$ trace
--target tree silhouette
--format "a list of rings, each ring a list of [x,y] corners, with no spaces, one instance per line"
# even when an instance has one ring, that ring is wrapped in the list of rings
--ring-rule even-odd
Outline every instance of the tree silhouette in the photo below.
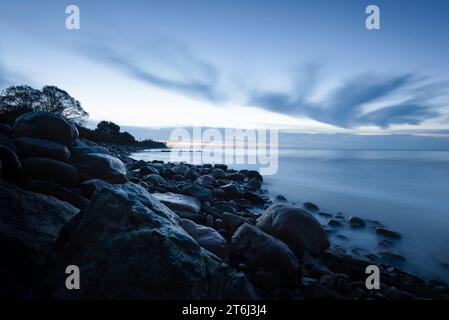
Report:
[[[43,87],[42,91],[33,88],[29,86],[13,86],[0,91],[0,122],[12,124],[17,117],[27,112],[36,111],[46,111],[61,115],[80,125],[87,118],[88,114],[81,106],[80,102],[73,98],[65,91],[53,86],[47,86]]]

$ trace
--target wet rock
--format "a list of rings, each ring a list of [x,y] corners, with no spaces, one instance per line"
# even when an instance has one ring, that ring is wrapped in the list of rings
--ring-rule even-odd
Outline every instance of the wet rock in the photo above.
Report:
[[[30,191],[43,194],[54,197],[62,201],[68,202],[75,207],[83,210],[87,208],[90,203],[90,201],[78,194],[70,190],[53,183],[46,181],[35,181],[30,181],[25,184],[24,188]]]
[[[223,220],[224,224],[229,231],[233,232],[239,228],[239,227],[245,223],[250,223],[250,221],[249,220],[245,218],[231,213],[225,212],[223,214]]]
[[[0,123],[0,134],[1,134],[5,135],[9,137],[11,136],[13,132],[11,126],[8,125],[4,123]]]
[[[242,272],[232,272],[228,277],[226,281],[226,286],[224,290],[224,300],[256,300],[260,299],[255,289],[251,283],[247,278]]]
[[[84,139],[78,139],[70,149],[72,158],[75,158],[82,155],[94,153],[97,154],[110,154],[109,150],[107,148],[103,147]]]
[[[334,219],[330,219],[328,222],[329,227],[330,226],[337,227],[341,227],[344,225],[339,221]]]
[[[215,163],[214,168],[220,169],[226,172],[228,170],[228,166],[225,164],[216,164]]]
[[[287,199],[282,195],[277,195],[274,200],[276,201],[274,202],[287,202]]]
[[[217,168],[215,168],[211,170],[211,173],[214,179],[222,179],[226,178],[226,172],[224,170]]]
[[[377,234],[391,239],[395,239],[397,240],[401,239],[401,234],[397,232],[389,230],[385,228],[378,227],[377,229],[376,227],[376,232]]]
[[[284,242],[289,245],[293,252],[300,258],[305,250],[313,254],[319,254],[328,248],[330,244],[327,235],[317,220],[309,213],[296,206],[285,204],[274,204],[266,210],[265,214],[260,217],[257,222],[257,227],[266,232],[280,239]]]
[[[212,191],[207,188],[204,188],[199,186],[195,184],[186,184],[179,187],[179,192],[193,197],[196,198],[201,201],[208,201],[212,200],[213,196],[212,195]]]
[[[182,219],[182,226],[185,231],[196,240],[198,244],[205,249],[211,252],[222,259],[226,260],[227,256],[227,252],[226,241],[219,233],[212,228],[200,225],[190,220],[186,219]]]
[[[154,193],[153,196],[158,200],[176,213],[176,212],[183,211],[181,212],[198,213],[201,209],[201,204],[199,200],[193,197],[180,194],[168,193]]]
[[[319,213],[318,211],[318,215],[328,218],[331,218],[332,216],[332,214],[325,212],[320,211]]]
[[[78,169],[80,173],[80,177],[82,181],[94,178],[100,179],[112,184],[121,184],[128,181],[126,170],[124,163],[119,159],[110,155],[97,153],[91,153],[79,156],[70,160],[70,163]]]
[[[248,200],[253,204],[254,204],[258,205],[263,204],[266,202],[264,198],[253,192],[243,192],[242,194],[242,198]]]
[[[29,180],[41,180],[51,182],[64,187],[69,188],[77,186],[79,182],[79,175],[78,170],[74,167],[66,163],[60,161],[44,158],[28,158],[22,160],[22,164],[25,177]]]
[[[187,172],[189,169],[189,167],[183,164],[179,164],[175,166],[172,169],[176,174],[181,176],[185,176]]]
[[[263,178],[258,171],[254,170],[248,170],[247,172],[246,170],[246,175],[249,179],[254,178],[259,179],[257,180],[263,181]],[[241,173],[245,170],[241,170],[240,173]]]
[[[52,141],[34,138],[28,137],[22,137],[14,140],[15,145],[18,151],[18,155],[23,158],[34,157],[39,157],[48,158],[61,161],[66,161],[70,158],[71,154],[69,150],[65,145],[58,143]]]
[[[240,197],[241,191],[239,187],[235,184],[234,183],[230,183],[220,187],[220,189],[224,191],[228,199],[235,199]]]
[[[319,207],[315,204],[311,202],[304,202],[303,205],[304,208],[309,211],[315,212],[319,211]]]
[[[168,168],[163,168],[161,174],[164,178],[168,179],[172,179],[176,174],[176,172],[172,170],[174,169]]]
[[[245,188],[251,191],[257,191],[261,188],[262,184],[262,181],[259,179],[254,177],[249,179],[248,183],[246,183]]]
[[[193,238],[186,233],[178,223],[163,217],[149,207],[165,207],[142,188],[140,196],[149,203],[145,206],[135,194],[130,196],[126,185],[115,185],[113,189],[105,188],[95,195],[90,207],[83,215],[79,223],[63,246],[51,270],[50,276],[45,283],[50,298],[57,299],[166,299],[221,299],[229,272],[229,268],[213,255],[201,248]],[[82,284],[80,290],[67,290],[63,284],[67,276],[63,271],[69,263],[79,266],[82,277]]]
[[[95,192],[96,192],[102,189],[102,188],[110,186],[110,184],[100,179],[90,179],[82,182],[80,184],[81,191],[82,195],[88,199],[91,199]]]
[[[364,228],[366,225],[366,223],[362,218],[351,216],[348,220],[349,223],[352,228]]]
[[[199,176],[195,181],[195,185],[196,184],[200,186],[205,187],[213,186],[215,183],[215,179],[210,175],[201,175],[203,176]]]
[[[42,194],[26,191],[15,186],[4,182],[0,182],[0,237],[2,245],[2,265],[0,272],[2,283],[0,287],[0,297],[15,298],[33,298],[27,295],[42,279],[45,272],[44,263],[47,257],[52,254],[54,243],[63,225],[76,215],[79,210],[68,203],[59,200]]]
[[[275,275],[279,282],[287,286],[294,285],[298,279],[298,261],[287,245],[281,241],[265,233],[259,229],[249,224],[242,224],[236,231],[232,237],[233,253],[236,257],[251,268],[255,269],[259,268]]]
[[[213,197],[220,201],[226,199],[226,195],[224,191],[224,190],[216,188],[212,191],[213,193]]]
[[[7,147],[12,151],[15,153],[17,153],[17,149],[13,141],[10,137],[0,133],[0,145],[3,146]]]
[[[6,181],[18,183],[22,179],[23,173],[22,165],[19,159],[16,154],[9,148],[0,144],[0,160],[2,164],[2,174],[1,178]]]
[[[61,116],[48,112],[30,112],[24,114],[15,120],[13,128],[14,137],[32,137],[46,140],[50,140],[64,145],[68,147],[72,146],[75,141],[78,137],[78,131],[76,127],[72,122]]]
[[[191,168],[186,172],[185,177],[185,178],[189,180],[194,181],[199,177],[199,175],[195,169]]]
[[[245,178],[242,174],[236,173],[231,173],[233,174],[228,174],[226,178],[230,180],[236,181],[238,182],[242,182]]]
[[[145,164],[147,165],[141,167],[140,170],[139,170],[141,174],[145,176],[146,175],[154,174],[159,175],[159,171],[153,166],[149,164]]]

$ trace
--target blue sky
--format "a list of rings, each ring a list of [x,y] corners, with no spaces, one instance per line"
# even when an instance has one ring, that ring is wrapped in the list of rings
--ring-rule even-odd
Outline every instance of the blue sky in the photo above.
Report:
[[[28,84],[35,87],[51,84],[61,87],[78,99],[94,120],[108,119],[123,125],[155,128],[198,125],[213,127],[275,127],[288,132],[309,133],[376,134],[392,133],[446,136],[449,131],[449,1],[367,1],[345,0],[319,1],[210,0],[118,1],[51,1],[1,0],[0,5],[0,83],[1,88],[14,84]],[[81,13],[81,29],[69,31],[65,27],[65,7],[71,4],[79,5]],[[381,15],[381,30],[366,30],[365,25],[365,7],[370,4],[378,5]]]

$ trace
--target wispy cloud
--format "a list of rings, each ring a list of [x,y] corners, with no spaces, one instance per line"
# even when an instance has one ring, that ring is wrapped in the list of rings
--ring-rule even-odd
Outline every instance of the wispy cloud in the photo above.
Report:
[[[305,116],[321,122],[344,128],[352,128],[365,125],[372,125],[385,128],[393,124],[408,124],[413,125],[440,116],[444,101],[435,102],[436,98],[447,98],[449,93],[449,88],[446,83],[436,82],[432,83],[423,78],[413,74],[403,74],[389,77],[370,74],[365,74],[353,78],[345,82],[327,96],[325,100],[319,103],[310,102],[310,92],[314,90],[309,86],[304,87],[296,83],[294,93],[287,93],[253,92],[249,98],[249,104],[273,111],[280,112],[293,116]],[[303,74],[303,82],[308,82],[316,86],[319,82],[316,77],[316,72],[309,70]],[[381,107],[374,110],[366,111],[364,106],[384,100]],[[392,99],[388,101],[393,95],[401,97],[400,102]],[[449,98],[445,102],[449,104]]]
[[[225,95],[218,90],[219,73],[213,65],[196,57],[186,46],[179,42],[173,40],[155,41],[145,45],[138,45],[130,43],[122,44],[121,48],[128,47],[128,50],[123,50],[108,43],[96,40],[82,47],[82,52],[95,61],[107,64],[111,67],[125,73],[129,76],[153,86],[187,95],[192,96],[214,102],[218,102],[225,99]],[[156,71],[160,66],[171,68],[171,76],[164,75],[164,72]]]

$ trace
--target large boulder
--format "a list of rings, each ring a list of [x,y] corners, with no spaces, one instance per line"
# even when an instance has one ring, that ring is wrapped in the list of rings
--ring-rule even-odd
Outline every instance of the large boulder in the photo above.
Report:
[[[30,289],[40,281],[44,272],[43,268],[45,260],[53,250],[53,246],[63,225],[76,215],[79,210],[68,203],[60,201],[52,197],[23,190],[11,184],[0,182],[0,240],[2,251],[0,274],[1,281],[0,292],[0,297],[14,298],[29,298]]]
[[[73,158],[86,154],[93,153],[110,154],[109,150],[106,148],[98,145],[91,141],[83,139],[77,139],[71,148],[70,147],[71,153]]]
[[[97,178],[113,184],[121,184],[128,181],[125,164],[119,159],[110,155],[98,153],[89,153],[87,154],[83,154],[70,160],[70,163],[78,169],[80,173],[80,177],[82,181],[93,178]]]
[[[222,259],[226,259],[227,253],[226,241],[217,231],[212,228],[201,225],[187,219],[182,219],[182,226],[185,231],[197,241],[200,246],[209,251],[213,253]]]
[[[24,136],[54,141],[69,147],[73,145],[78,136],[78,131],[76,127],[72,122],[61,116],[48,112],[38,111],[40,112],[32,112],[26,113],[16,119],[13,128],[14,135],[19,137]]]
[[[0,133],[0,145],[6,146],[7,147],[13,151],[13,152],[17,153],[17,149],[15,145],[13,140],[8,136],[4,134]]]
[[[175,212],[184,212],[197,213],[201,210],[201,205],[200,201],[193,197],[185,195],[180,194],[168,193],[154,193],[153,196],[169,208]]]
[[[313,254],[317,254],[321,253],[328,248],[330,244],[326,233],[323,229],[318,221],[309,213],[296,206],[287,204],[278,203],[269,207],[263,215],[259,218],[256,226],[265,232],[272,235],[286,243],[298,257],[302,257],[303,252],[307,251]]]
[[[86,209],[90,203],[90,201],[78,194],[70,190],[60,186],[51,182],[45,181],[34,180],[27,182],[24,186],[24,188],[30,191],[43,194],[54,197],[62,201],[65,201],[82,210]]]
[[[110,184],[100,179],[90,179],[84,181],[80,183],[81,193],[85,198],[90,199],[91,199],[94,193],[100,190],[104,187],[106,186],[110,186]]]
[[[76,168],[66,163],[60,161],[44,158],[35,157],[37,158],[28,158],[22,160],[22,164],[25,177],[29,180],[39,180],[48,181],[59,185],[68,188],[77,186],[79,182],[79,176],[78,172]]]
[[[14,140],[15,145],[18,151],[18,155],[22,158],[35,157],[39,157],[48,158],[61,161],[65,161],[69,159],[71,154],[69,150],[65,145],[48,140],[41,139],[28,137],[21,137]]]
[[[23,173],[22,165],[19,159],[15,153],[9,148],[0,144],[0,160],[2,164],[2,174],[1,178],[6,181],[14,182],[18,182],[21,180]]]
[[[131,186],[129,190],[119,185],[112,188],[104,188],[95,194],[89,209],[83,213],[78,222],[67,235],[64,243],[58,243],[58,257],[50,271],[50,275],[45,285],[50,298],[63,299],[221,299],[229,273],[229,268],[222,261],[199,246],[196,241],[183,230],[181,225],[156,213],[150,207],[164,206],[148,194],[133,195],[136,186]],[[67,290],[65,284],[67,264],[79,266],[81,277],[80,290]],[[149,206],[141,202],[144,197],[149,202]]]
[[[298,260],[287,245],[281,241],[265,233],[259,229],[247,223],[245,223],[237,229],[232,237],[233,256],[254,270],[261,270],[273,274],[279,283],[285,285],[293,285],[297,283],[299,274],[298,267]]]

